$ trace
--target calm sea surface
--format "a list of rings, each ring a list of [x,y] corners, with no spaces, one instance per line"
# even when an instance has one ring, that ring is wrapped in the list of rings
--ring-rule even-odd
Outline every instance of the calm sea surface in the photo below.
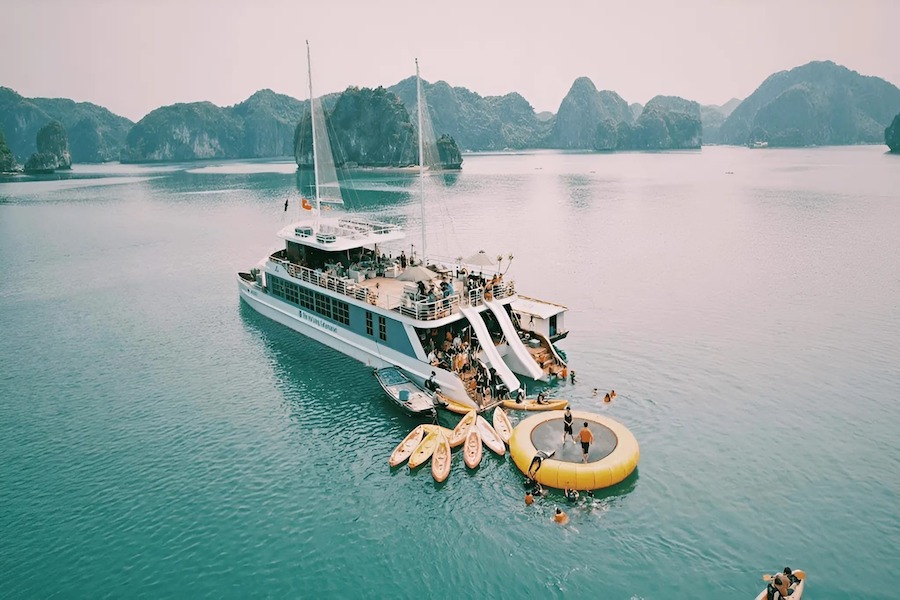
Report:
[[[756,151],[716,146],[699,152],[607,155],[546,153],[467,156],[462,172],[430,183],[426,203],[430,253],[456,257],[480,250],[514,255],[509,272],[523,293],[565,303],[571,335],[561,343],[579,379],[555,391],[581,409],[601,411],[629,426],[641,445],[641,465],[624,483],[570,509],[570,526],[550,523],[559,494],[525,507],[521,476],[509,460],[489,455],[473,474],[455,454],[450,480],[437,486],[427,470],[389,469],[386,457],[416,422],[390,405],[366,367],[258,315],[239,302],[235,277],[278,246],[285,198],[297,198],[297,176],[291,163],[230,162],[156,166],[77,166],[69,178],[0,182],[0,598],[482,597],[751,598],[763,587],[761,576],[787,565],[807,570],[809,599],[900,598],[900,158],[873,147]],[[419,248],[420,212],[414,179],[403,174],[357,172],[350,209],[406,224]],[[592,388],[618,391],[618,401],[602,407]]]

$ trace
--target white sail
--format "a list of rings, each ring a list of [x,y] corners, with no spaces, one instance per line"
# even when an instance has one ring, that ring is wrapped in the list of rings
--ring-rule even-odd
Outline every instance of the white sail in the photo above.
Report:
[[[307,44],[310,102],[315,180],[316,199],[317,204],[321,202],[343,204],[343,199],[341,193],[328,132],[324,109],[321,98],[315,98],[313,94],[311,68],[311,62],[308,41]]]
[[[420,145],[422,156],[419,163],[430,170],[437,170],[441,168],[441,163],[437,143],[427,102],[421,80],[418,76],[418,64],[417,67],[417,101],[421,108],[420,125],[420,131],[421,141]]]

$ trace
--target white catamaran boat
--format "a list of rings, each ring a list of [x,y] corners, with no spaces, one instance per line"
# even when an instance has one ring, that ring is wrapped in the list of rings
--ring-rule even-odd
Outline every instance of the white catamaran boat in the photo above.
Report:
[[[241,299],[256,311],[292,329],[377,369],[396,365],[420,385],[433,374],[444,399],[481,410],[498,403],[505,392],[514,392],[522,386],[517,375],[539,381],[565,375],[566,363],[550,342],[561,337],[564,306],[531,298],[519,300],[514,283],[498,272],[490,279],[481,276],[494,262],[482,252],[462,261],[430,261],[426,255],[424,212],[420,258],[414,265],[405,255],[388,258],[378,249],[406,238],[398,226],[331,212],[327,217],[320,212],[323,203],[343,204],[320,99],[313,97],[311,68],[309,64],[309,82],[315,196],[312,202],[301,200],[309,216],[282,229],[278,234],[286,246],[263,260],[256,268],[237,274]],[[423,138],[424,101],[417,63],[419,146],[419,178],[424,179]],[[479,275],[468,271],[466,265],[479,267]]]

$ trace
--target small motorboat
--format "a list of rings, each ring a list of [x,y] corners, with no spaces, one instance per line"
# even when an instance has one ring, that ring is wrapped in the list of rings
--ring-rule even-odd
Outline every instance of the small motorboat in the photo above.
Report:
[[[398,367],[388,367],[375,370],[375,375],[387,395],[401,408],[412,414],[431,414],[435,411],[434,395],[416,384]]]

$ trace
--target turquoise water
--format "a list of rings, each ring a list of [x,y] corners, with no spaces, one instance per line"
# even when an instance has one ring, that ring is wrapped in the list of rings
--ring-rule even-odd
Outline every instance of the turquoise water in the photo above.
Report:
[[[628,425],[641,445],[641,465],[626,482],[570,509],[571,524],[560,528],[549,521],[561,495],[525,507],[521,477],[510,461],[489,454],[473,474],[455,454],[450,479],[436,486],[428,471],[389,470],[386,457],[416,421],[396,411],[366,367],[264,319],[239,302],[234,276],[280,245],[273,234],[286,222],[282,202],[296,193],[297,177],[290,163],[217,163],[162,166],[77,166],[70,179],[0,182],[0,596],[13,598],[74,597],[454,597],[752,598],[762,587],[761,575],[788,565],[809,572],[808,598],[898,598],[900,462],[900,160],[875,147],[756,151],[720,147],[685,153],[484,155],[467,157],[463,171],[429,187],[429,253],[457,256],[480,250],[515,255],[509,272],[522,292],[567,304],[571,335],[561,343],[579,379],[556,390],[580,409],[598,410]],[[352,208],[419,228],[414,182],[402,174],[356,173]],[[593,387],[620,394],[610,406],[591,396]]]

